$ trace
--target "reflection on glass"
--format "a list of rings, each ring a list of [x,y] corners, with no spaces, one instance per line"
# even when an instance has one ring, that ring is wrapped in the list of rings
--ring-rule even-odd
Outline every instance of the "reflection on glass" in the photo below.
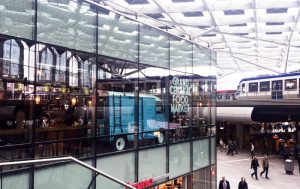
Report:
[[[12,1],[8,0],[1,0],[0,3],[0,19],[1,17],[0,26],[0,33],[17,37],[20,37],[28,39],[32,39],[33,18],[34,16],[33,5],[33,1],[31,0],[16,0]]]
[[[95,52],[95,32],[96,34],[95,20],[96,14],[94,8],[87,3],[79,0],[67,0],[69,1],[61,0],[56,1],[38,0],[37,31],[37,37],[38,41],[44,42],[61,46],[84,51],[89,52]]]
[[[192,73],[192,46],[194,46],[190,43],[184,40],[179,38],[171,37],[170,40],[170,69],[178,71]]]
[[[37,78],[39,82],[44,83],[51,82],[52,80],[52,74],[51,72],[53,68],[53,55],[51,51],[48,48],[44,47],[39,53],[39,60],[37,70]]]
[[[4,42],[3,53],[3,67],[2,76],[4,77],[15,78],[19,78],[21,74],[20,73],[19,67],[20,61],[19,62],[20,54],[20,48],[18,43],[14,40],[8,40]]]
[[[138,23],[135,22],[113,12],[104,9],[100,9],[99,14],[99,18],[98,27],[99,33],[98,38],[99,42],[98,44],[99,48],[98,54],[104,55],[112,57],[136,62],[138,53]]]
[[[169,67],[169,35],[165,33],[147,26],[141,25],[140,32],[140,63],[167,68]]]

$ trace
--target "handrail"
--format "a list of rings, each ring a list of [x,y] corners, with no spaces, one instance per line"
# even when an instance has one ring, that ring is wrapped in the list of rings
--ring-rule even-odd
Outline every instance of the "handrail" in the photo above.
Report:
[[[126,188],[135,189],[137,189],[136,188],[132,186],[109,175],[108,174],[101,171],[71,156],[69,156],[65,157],[52,158],[44,159],[40,159],[30,160],[20,161],[6,162],[0,163],[0,168],[2,168],[4,166],[8,166],[26,164],[45,163],[49,162],[64,161],[71,161],[76,163],[82,166],[107,178],[126,187]]]

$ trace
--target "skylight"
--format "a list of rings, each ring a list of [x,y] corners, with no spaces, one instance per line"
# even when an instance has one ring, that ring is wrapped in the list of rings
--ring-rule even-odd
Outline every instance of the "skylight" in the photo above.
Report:
[[[268,26],[273,25],[284,25],[284,22],[266,22],[266,25],[270,25]]]
[[[150,3],[146,0],[124,0],[129,4],[133,5],[142,4],[148,4]]]
[[[224,15],[244,15],[244,10],[240,9],[238,10],[224,10]]]
[[[271,14],[282,13],[287,13],[287,8],[271,8],[266,10],[267,14]]]
[[[203,16],[203,13],[199,11],[200,12],[183,12],[183,15],[186,17],[192,17]]]
[[[231,27],[238,27],[247,26],[247,23],[242,23],[240,24],[236,24],[228,25]]]
[[[155,19],[164,18],[164,16],[163,15],[158,13],[153,13],[155,14],[146,14],[146,15]]]
[[[166,26],[161,26],[158,28],[165,30],[172,29],[172,27]]]
[[[206,34],[201,36],[205,37],[213,37],[217,35],[215,34]]]
[[[234,35],[241,35],[239,36],[245,35],[249,35],[249,33],[237,33]]]
[[[282,32],[266,32],[266,35],[275,35],[282,34]]]

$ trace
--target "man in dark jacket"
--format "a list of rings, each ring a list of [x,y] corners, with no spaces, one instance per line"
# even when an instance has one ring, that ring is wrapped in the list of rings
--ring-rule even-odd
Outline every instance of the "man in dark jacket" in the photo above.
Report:
[[[256,180],[258,180],[257,173],[257,168],[260,167],[260,166],[256,157],[257,156],[254,156],[251,162],[251,169],[255,170],[254,171],[251,175],[252,179],[254,174],[256,178]]]
[[[219,183],[219,189],[230,189],[230,185],[228,181],[226,180],[225,176],[223,176],[221,181]]]
[[[244,177],[242,177],[240,183],[239,181],[238,189],[248,189],[248,186],[246,181]]]
[[[260,176],[264,175],[262,174],[265,173],[265,177],[268,178],[269,178],[268,175],[269,163],[267,155],[266,154],[262,162],[263,166],[263,170],[260,174]]]

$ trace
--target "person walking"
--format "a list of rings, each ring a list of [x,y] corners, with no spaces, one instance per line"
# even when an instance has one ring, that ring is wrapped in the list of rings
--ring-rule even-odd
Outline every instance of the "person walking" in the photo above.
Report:
[[[237,140],[235,140],[237,139],[233,140],[233,153],[234,151],[237,155],[238,154],[237,150],[238,146],[237,144]]]
[[[219,189],[230,189],[230,185],[229,181],[226,180],[225,176],[223,176],[221,181],[219,183]]]
[[[244,177],[241,177],[241,181],[239,182],[238,189],[248,189],[248,186],[246,181]]]
[[[258,180],[257,173],[258,166],[259,168],[260,166],[256,157],[257,156],[254,156],[251,162],[251,169],[255,170],[254,171],[251,175],[252,179],[254,174],[256,178],[256,180]]]
[[[250,143],[251,157],[252,160],[254,156],[254,149],[255,151],[254,144],[252,143]]]
[[[262,174],[265,173],[265,178],[270,178],[268,176],[269,164],[268,157],[269,156],[265,155],[263,161],[262,162],[263,170],[260,174],[260,176],[264,175]]]
[[[233,152],[233,142],[230,140],[228,143],[228,150],[227,155],[231,154],[233,156],[234,155]]]

